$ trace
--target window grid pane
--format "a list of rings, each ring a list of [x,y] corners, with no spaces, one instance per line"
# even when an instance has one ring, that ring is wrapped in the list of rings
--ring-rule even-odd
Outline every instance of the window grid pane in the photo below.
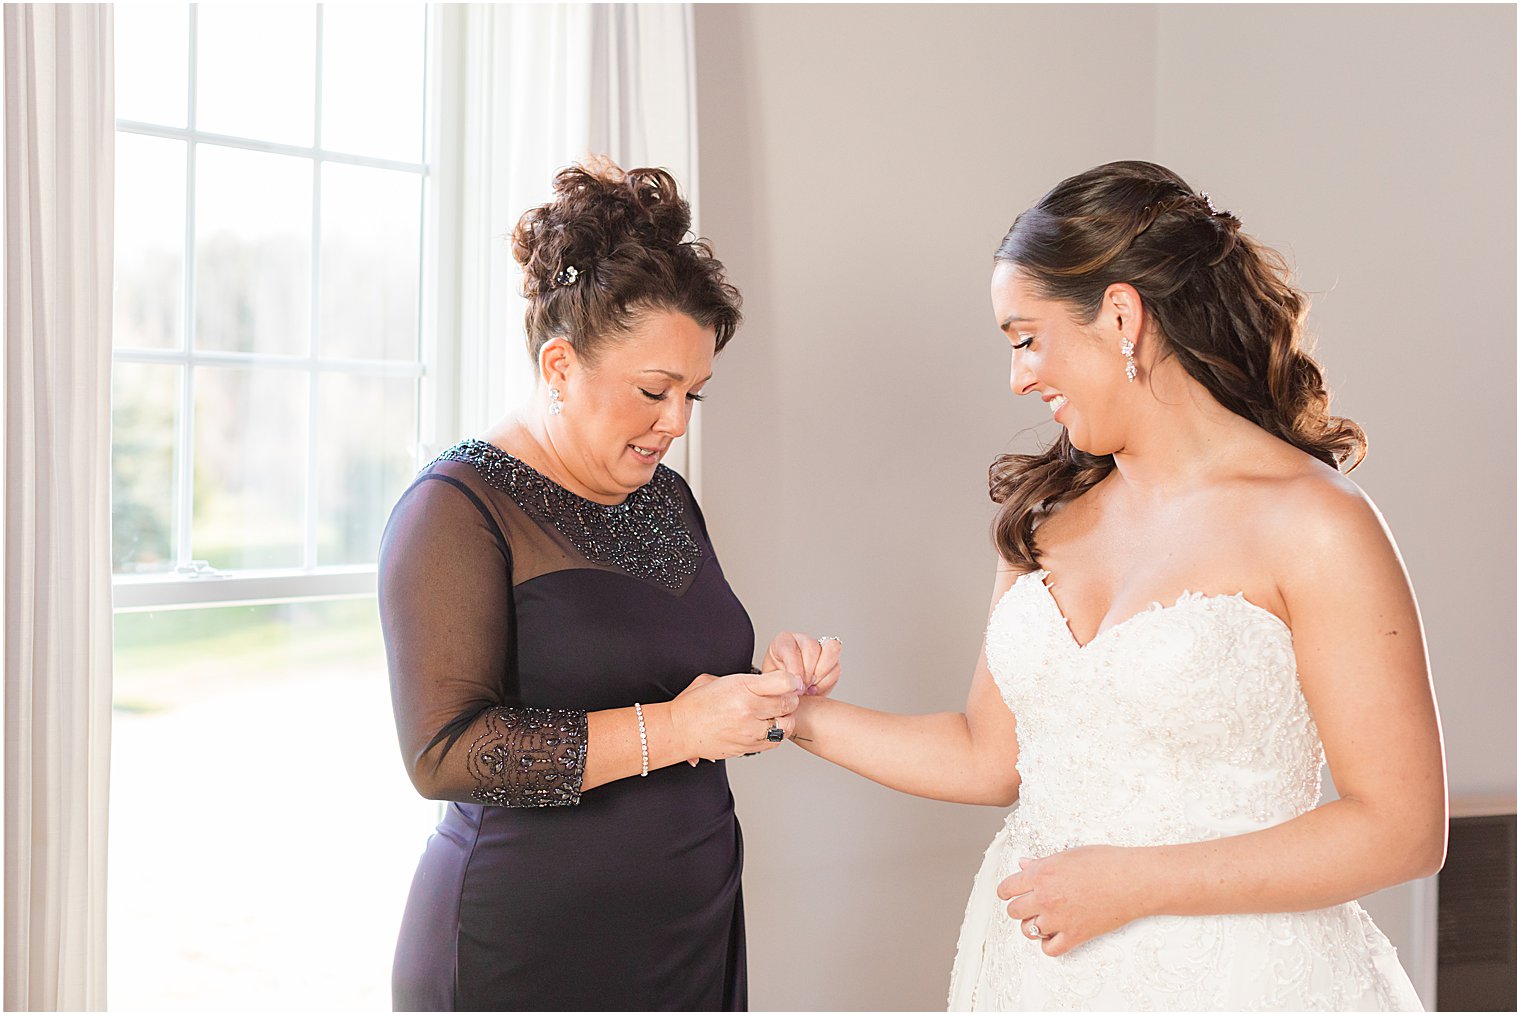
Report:
[[[310,160],[201,143],[197,146],[195,348],[305,354],[309,345],[312,204],[314,200]]]
[[[113,311],[115,343],[124,347],[177,348],[183,343],[187,147],[183,141],[123,133],[117,138],[116,154],[114,278],[116,295]]]
[[[220,569],[300,568],[304,560],[303,494],[305,486],[308,415],[306,378],[283,371],[219,367],[198,367],[195,376],[193,557]]]
[[[112,441],[113,571],[117,573],[142,574],[167,572],[175,568],[174,539],[176,524],[176,444],[181,368],[173,365],[119,363],[114,366],[112,381]]]
[[[187,125],[190,10],[188,5],[160,4],[121,4],[113,11],[117,81],[114,95],[116,111],[120,118],[182,127]]]
[[[154,468],[171,470],[161,493],[174,502],[153,515],[127,496],[115,521],[139,548],[119,547],[117,574],[162,571],[200,559],[221,570],[274,566],[294,569],[374,563],[379,537],[375,515],[397,497],[417,466],[419,379],[426,374],[420,342],[423,200],[428,167],[421,163],[427,61],[425,5],[389,5],[378,11],[387,30],[356,44],[353,13],[329,7],[287,8],[281,17],[305,19],[280,44],[304,55],[310,76],[293,71],[277,95],[231,94],[237,57],[226,55],[230,41],[273,30],[261,4],[176,7],[157,20],[178,24],[190,50],[173,68],[181,83],[161,72],[150,85],[187,105],[185,116],[168,117],[169,100],[124,107],[118,133],[125,153],[158,151],[154,216],[134,192],[117,205],[138,216],[118,229],[119,241],[157,244],[118,273],[117,370],[183,377],[159,417],[174,420],[172,445],[155,449]],[[393,124],[377,124],[357,82],[411,89]],[[383,425],[360,430],[376,447],[359,447],[349,412],[356,400],[382,406]],[[359,474],[368,504],[330,477],[329,469]],[[252,475],[238,476],[227,462],[259,462]],[[259,441],[286,449],[277,464]],[[142,417],[141,397],[123,409]],[[142,544],[149,521],[157,544]],[[135,52],[117,66],[133,67]],[[164,236],[180,239],[169,251]]]
[[[191,82],[197,98],[195,127],[210,133],[238,135],[293,145],[311,145],[314,141],[316,100],[315,91],[318,9],[304,5],[230,2],[197,5],[197,30],[198,80]]]
[[[323,69],[322,104],[322,146],[329,150],[413,162],[421,160],[425,96],[420,84],[425,70],[425,50],[421,47],[403,48],[403,41],[425,32],[425,12],[412,4],[374,3],[359,5],[341,4],[324,7],[322,25]],[[394,53],[397,57],[384,62],[373,59],[376,52]]]

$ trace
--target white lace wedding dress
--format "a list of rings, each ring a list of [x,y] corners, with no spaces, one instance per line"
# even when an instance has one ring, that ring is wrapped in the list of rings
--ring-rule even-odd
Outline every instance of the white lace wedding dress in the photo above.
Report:
[[[1284,822],[1318,805],[1323,749],[1297,680],[1291,632],[1276,616],[1239,596],[1184,594],[1174,606],[1155,605],[1079,646],[1039,570],[1020,576],[991,613],[985,646],[991,671],[1017,722],[1020,801],[987,851],[967,908],[951,982],[950,1010],[1420,1010],[1418,997],[1388,941],[1356,902],[1300,913],[1143,918],[1054,958],[1022,935],[995,890],[1025,856],[1037,858],[1087,843],[1132,846],[1183,843],[1248,832]]]

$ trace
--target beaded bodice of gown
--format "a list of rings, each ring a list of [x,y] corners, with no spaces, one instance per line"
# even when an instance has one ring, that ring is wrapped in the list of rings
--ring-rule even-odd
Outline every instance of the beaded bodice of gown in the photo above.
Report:
[[[1208,596],[1186,592],[1169,608],[1157,603],[1079,646],[1047,585],[1049,573],[1039,570],[1020,577],[991,614],[987,631],[987,661],[1004,699],[1017,719],[1021,789],[1017,820],[1029,828],[1044,853],[1094,841],[1126,846],[1195,841],[1274,825],[1313,808],[1320,801],[1323,749],[1298,682],[1291,634],[1279,617],[1239,596]]]
[[[984,1010],[1093,1009],[1390,1009],[1418,1005],[1387,940],[1354,902],[1308,913],[1143,918],[1052,959],[1021,935],[995,896],[996,884],[1017,871],[1020,857],[1038,858],[1083,845],[1141,846],[1195,842],[1254,831],[1290,820],[1319,805],[1324,751],[1298,680],[1292,633],[1280,618],[1240,596],[1184,592],[1173,605],[1155,604],[1079,645],[1051,590],[1052,574],[1039,569],[1020,576],[994,607],[986,631],[986,658],[1001,695],[1017,720],[1020,800],[989,849],[972,895],[952,976],[951,1007]]]
[[[516,584],[566,565],[617,569],[635,577],[653,581],[675,592],[683,591],[703,560],[703,550],[685,521],[685,500],[678,475],[664,466],[657,468],[650,482],[615,505],[597,503],[576,495],[496,446],[477,440],[465,440],[441,453],[436,462],[461,462],[471,465],[490,486],[502,492],[541,526],[537,531],[519,531],[513,545]],[[577,561],[567,551],[572,548],[585,560]]]

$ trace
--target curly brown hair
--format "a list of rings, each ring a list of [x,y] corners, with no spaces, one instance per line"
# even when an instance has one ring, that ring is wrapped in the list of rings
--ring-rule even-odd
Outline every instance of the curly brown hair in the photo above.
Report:
[[[1241,232],[1238,217],[1221,211],[1172,171],[1147,161],[1121,161],[1100,166],[1063,181],[1016,219],[995,254],[995,262],[1013,263],[1043,297],[1063,302],[1081,325],[1095,320],[1108,286],[1128,282],[1139,294],[1157,333],[1161,357],[1172,357],[1223,406],[1332,467],[1353,469],[1366,454],[1366,435],[1355,422],[1329,413],[1330,396],[1321,368],[1311,355],[1304,325],[1309,299],[1291,283],[1291,271],[1281,254]],[[1054,444],[1040,454],[1004,454],[989,469],[990,495],[1001,506],[994,524],[994,540],[1003,559],[1030,569],[1038,567],[1037,524],[1055,508],[1090,489],[1114,468],[1112,455],[1092,455],[1074,447],[1065,430]]]
[[[741,320],[741,297],[705,239],[690,238],[691,210],[668,171],[657,168],[622,169],[608,159],[595,159],[560,170],[554,178],[554,199],[521,215],[512,235],[512,252],[523,271],[523,295],[528,301],[525,320],[528,353],[536,361],[542,346],[555,337],[565,337],[582,357],[594,362],[598,349],[626,334],[641,315],[653,310],[680,311],[716,333],[716,351],[721,350],[733,336]]]

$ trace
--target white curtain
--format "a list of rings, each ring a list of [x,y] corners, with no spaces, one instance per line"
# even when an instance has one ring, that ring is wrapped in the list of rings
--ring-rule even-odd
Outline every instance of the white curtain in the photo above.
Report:
[[[460,162],[440,173],[440,216],[458,216],[461,249],[438,254],[458,258],[458,327],[463,338],[461,362],[457,366],[460,434],[476,433],[528,394],[534,377],[522,343],[520,281],[508,242],[520,213],[549,198],[551,178],[558,169],[592,154],[607,154],[624,167],[659,166],[670,170],[696,209],[697,161],[692,20],[690,4],[496,5],[444,5],[444,33],[459,33],[466,56],[444,84],[444,109],[455,114],[444,123],[440,153],[459,152]],[[688,447],[674,449],[666,461],[689,472]],[[441,191],[454,182],[453,198]]]
[[[114,135],[112,14],[109,5],[6,4],[4,10],[5,141],[4,580],[5,1005],[7,1010],[101,1010],[105,1004],[106,829],[111,707],[110,382]]]

